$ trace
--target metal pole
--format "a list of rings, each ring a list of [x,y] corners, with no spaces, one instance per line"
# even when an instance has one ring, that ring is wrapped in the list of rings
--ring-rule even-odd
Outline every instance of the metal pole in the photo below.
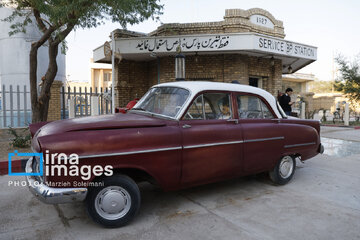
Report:
[[[347,126],[349,126],[349,103],[346,102],[345,105],[344,121],[344,125]]]
[[[3,114],[3,126],[4,128],[7,127],[6,110],[7,112],[6,107],[6,98],[5,85],[2,85],[2,100],[3,108],[2,106]]]
[[[158,84],[160,84],[160,59],[157,55],[157,76]]]
[[[21,123],[20,122],[21,118],[20,113],[20,87],[21,86],[17,85],[17,94],[16,92],[17,98],[17,127],[20,127]],[[25,126],[25,122],[24,120],[24,124]]]
[[[27,94],[26,85],[24,85],[24,96],[23,94],[24,102],[24,123],[26,124],[28,123],[27,118]]]
[[[14,127],[14,121],[13,116],[14,118],[13,113],[13,92],[12,85],[10,85],[10,119],[11,127]]]
[[[112,39],[112,71],[112,94],[111,109],[111,113],[114,113],[115,105],[115,93],[114,89],[115,79],[115,44],[114,33],[113,31],[111,35]]]
[[[61,94],[62,100],[61,98],[62,104],[62,118],[60,119],[65,119],[65,113],[66,109],[65,102],[65,88],[63,85],[61,88]]]

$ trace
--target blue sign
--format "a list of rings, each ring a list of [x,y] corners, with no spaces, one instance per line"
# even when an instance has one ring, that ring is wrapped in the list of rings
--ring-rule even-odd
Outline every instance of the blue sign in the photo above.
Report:
[[[16,150],[15,149],[14,153],[8,153],[8,175],[13,176],[43,176],[43,154],[41,153],[20,153]],[[40,172],[36,173],[29,173],[23,172],[13,173],[12,170],[12,157],[15,157],[13,156],[25,157],[29,157],[27,158],[34,157],[39,157],[40,163],[40,168],[39,166]]]

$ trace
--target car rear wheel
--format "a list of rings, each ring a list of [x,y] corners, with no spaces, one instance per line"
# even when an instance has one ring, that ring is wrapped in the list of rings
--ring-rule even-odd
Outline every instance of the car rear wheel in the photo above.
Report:
[[[130,178],[124,175],[117,175],[108,177],[101,180],[100,183],[103,183],[101,187],[90,187],[86,200],[87,211],[92,219],[96,222],[106,227],[119,227],[124,225],[133,219],[140,207],[141,198],[139,189],[136,183]]]
[[[289,182],[292,178],[294,174],[296,166],[296,162],[294,157],[290,156],[283,156],[278,162],[272,171],[269,172],[270,179],[276,184],[281,185],[283,185]]]

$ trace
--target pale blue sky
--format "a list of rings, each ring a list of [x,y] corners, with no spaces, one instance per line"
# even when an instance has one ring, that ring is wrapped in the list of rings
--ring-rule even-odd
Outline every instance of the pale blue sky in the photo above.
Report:
[[[290,1],[278,0],[269,1],[263,0],[223,0],[219,1],[211,0],[183,0],[179,1],[171,0],[164,0],[160,2],[164,5],[164,13],[161,17],[162,23],[183,23],[217,21],[222,21],[225,13],[225,9],[235,8],[246,9],[258,7],[267,10],[277,19],[283,21],[286,35],[285,39],[318,47],[318,60],[298,72],[313,73],[321,80],[330,80],[332,77],[332,60],[333,54],[341,53],[351,58],[360,52],[360,1],[352,0],[335,1],[315,0]],[[111,31],[117,28],[120,28],[119,24],[109,23],[105,25],[88,30],[78,30],[70,34],[67,39],[68,43],[68,51],[66,59],[67,69],[67,74],[70,80],[90,80],[90,74],[89,62],[92,55],[92,50],[106,42]],[[156,29],[161,24],[153,21],[147,21],[137,25],[128,27],[128,29],[147,33]]]

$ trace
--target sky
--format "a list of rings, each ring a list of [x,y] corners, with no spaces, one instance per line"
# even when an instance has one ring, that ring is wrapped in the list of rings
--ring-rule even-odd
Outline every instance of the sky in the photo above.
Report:
[[[283,21],[285,34],[285,40],[293,41],[318,47],[318,60],[297,72],[304,73],[312,73],[320,80],[331,80],[333,75],[332,73],[336,66],[333,62],[333,58],[340,54],[344,55],[350,59],[360,53],[360,16],[359,12],[360,6],[360,1],[356,0],[345,0],[341,1],[329,0],[305,0],[299,1],[267,0],[224,0],[220,1],[212,0],[183,0],[179,1],[171,0],[163,0],[159,2],[164,5],[163,14],[159,17],[162,23],[184,23],[201,22],[222,21],[225,14],[225,9],[229,9],[238,8],[246,10],[252,8],[261,8],[267,10],[278,20]],[[67,79],[71,81],[90,81],[90,68],[89,64],[94,49],[109,40],[109,36],[112,30],[122,27],[118,24],[110,22],[106,22],[106,24],[93,29],[78,29],[67,36],[68,50],[66,57],[66,63]],[[161,23],[149,20],[139,24],[126,27],[130,30],[148,33],[156,29]]]

